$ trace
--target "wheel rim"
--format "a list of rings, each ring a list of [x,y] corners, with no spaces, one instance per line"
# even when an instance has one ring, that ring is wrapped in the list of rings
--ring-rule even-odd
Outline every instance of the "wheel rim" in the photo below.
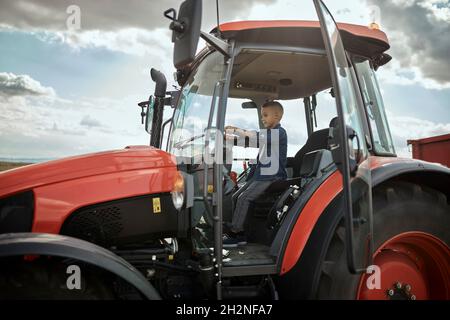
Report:
[[[391,238],[377,249],[373,256],[373,265],[379,267],[380,274],[379,281],[373,272],[361,276],[356,299],[365,300],[417,300],[424,300],[428,299],[439,300],[445,300],[450,299],[450,249],[443,241],[429,234],[422,232],[406,232]]]

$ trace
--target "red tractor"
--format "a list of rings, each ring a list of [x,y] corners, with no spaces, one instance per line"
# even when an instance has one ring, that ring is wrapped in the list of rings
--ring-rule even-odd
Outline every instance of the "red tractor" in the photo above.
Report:
[[[450,169],[440,165],[396,156],[375,72],[392,58],[384,52],[390,47],[386,35],[373,24],[369,27],[335,22],[322,0],[313,0],[320,21],[247,21],[222,24],[209,33],[200,32],[201,0],[187,0],[181,4],[178,16],[173,8],[166,11],[173,35],[176,78],[181,90],[167,93],[165,76],[152,68],[151,76],[156,83],[154,96],[140,104],[142,119],[150,136],[150,146],[131,146],[121,150],[96,153],[27,166],[0,173],[0,297],[4,299],[24,298],[127,299],[206,299],[251,298],[298,299],[450,299]],[[263,102],[274,99],[281,101],[302,99],[291,117],[308,135],[307,140],[288,161],[288,179],[271,184],[264,196],[254,202],[248,213],[248,245],[224,250],[222,241],[224,224],[230,221],[232,209],[240,191],[251,179],[247,167],[238,176],[224,159],[234,154],[224,146],[223,135],[227,113],[240,100],[239,113],[253,114],[255,120]],[[325,129],[316,130],[317,93],[329,90],[328,98],[336,107],[336,115]],[[196,55],[199,37],[208,45]],[[70,285],[76,270],[81,278]]]

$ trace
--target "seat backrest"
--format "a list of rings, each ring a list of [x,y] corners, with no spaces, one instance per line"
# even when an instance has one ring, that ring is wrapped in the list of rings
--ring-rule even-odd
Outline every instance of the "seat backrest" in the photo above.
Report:
[[[304,155],[312,151],[323,149],[327,149],[328,145],[328,139],[329,129],[325,128],[314,132],[309,136],[306,143],[297,153],[294,158],[293,169],[293,177],[300,177],[300,170],[302,163]]]
[[[320,177],[324,171],[329,168],[334,163],[333,160],[332,155],[330,150],[320,149],[321,150],[316,150],[308,153],[304,155],[301,166],[300,171],[300,176],[305,179],[308,179]]]
[[[324,149],[328,149],[328,145],[329,127],[324,129],[318,130],[312,133],[308,138],[305,145],[298,151],[293,160],[293,173],[292,177],[299,177],[303,159],[305,154],[317,150]],[[329,126],[330,128],[336,126],[338,118],[335,117],[330,120]]]

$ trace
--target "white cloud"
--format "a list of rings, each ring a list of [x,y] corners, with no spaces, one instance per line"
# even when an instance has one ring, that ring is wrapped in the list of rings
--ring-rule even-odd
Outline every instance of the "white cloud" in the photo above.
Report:
[[[4,97],[22,96],[31,95],[37,96],[42,95],[53,96],[56,94],[52,88],[42,86],[41,83],[33,79],[27,75],[17,75],[13,73],[0,72],[0,95]]]
[[[0,157],[11,158],[54,158],[112,149],[120,149],[128,145],[143,144],[148,144],[148,136],[140,123],[140,109],[136,106],[133,113],[129,109],[137,103],[139,97],[131,96],[126,96],[121,99],[105,99],[81,98],[76,100],[62,99],[55,95],[30,95],[0,96]]]
[[[412,140],[424,138],[446,134],[450,133],[450,123],[438,123],[431,121],[420,119],[410,116],[400,116],[388,111],[387,112],[388,119],[397,154],[398,155],[404,157],[412,157],[411,149],[407,147],[407,140]]]
[[[104,1],[77,0],[76,4],[80,9],[80,16],[81,28],[76,30],[69,30],[66,25],[66,20],[72,15],[65,11],[74,2],[70,0],[61,0],[57,2],[50,0],[21,0],[23,1],[0,2],[0,29],[33,33],[42,40],[63,42],[75,48],[99,47],[135,55],[143,55],[149,53],[165,55],[170,55],[172,45],[169,27],[170,21],[162,15],[165,10],[172,7],[177,10],[182,1],[174,0],[153,1],[139,0],[117,1],[108,1],[106,5]],[[249,9],[256,3],[268,4],[276,0],[251,0],[243,2],[239,0],[220,1],[220,17],[222,22],[239,18],[243,19],[247,17]],[[216,25],[216,12],[215,1],[203,1],[202,30],[208,32]]]
[[[400,84],[406,84],[415,83],[423,85],[425,88],[440,89],[450,88],[450,62],[449,58],[450,48],[450,5],[448,0],[399,0],[395,1],[379,0],[365,0],[366,2],[379,8],[382,28],[386,30],[392,48],[387,52],[393,56],[393,62],[390,62],[392,71],[389,75],[394,75],[390,82],[395,81]],[[401,76],[406,72],[413,74],[409,77]]]
[[[96,48],[104,48],[113,51],[122,52],[128,54],[140,56],[151,54],[157,56],[166,55],[172,50],[171,35],[168,29],[157,29],[149,31],[141,29],[130,28],[114,31],[104,31],[96,30],[81,32],[74,32],[70,31],[64,32],[59,31],[52,33],[47,32],[41,35],[41,39],[60,42],[68,45],[75,49]]]
[[[96,119],[91,117],[90,115],[85,115],[80,122],[80,125],[83,126],[90,128],[95,127],[102,127],[102,125],[100,121]]]
[[[115,1],[65,0],[23,0],[19,1],[1,1],[0,6],[0,20],[4,24],[27,30],[46,30],[61,31],[66,28],[66,21],[73,13],[67,13],[67,8],[75,3],[80,9],[81,29],[85,31],[91,30],[114,31],[126,28],[139,28],[145,30],[150,30],[163,25],[169,26],[170,21],[162,15],[165,10],[172,7],[178,10],[182,0],[161,0],[157,1],[141,0]],[[222,21],[226,21],[236,17],[245,17],[250,8],[256,3],[266,4],[276,2],[272,0],[250,0],[246,1],[236,0],[219,1],[220,13]],[[204,0],[203,5],[202,26],[209,30],[216,22],[216,2],[212,0]]]
[[[427,89],[434,90],[442,90],[450,88],[450,82],[446,83],[442,83],[430,78],[425,77],[423,73],[419,67],[415,66],[406,67],[402,67],[400,61],[396,60],[391,60],[388,64],[381,67],[379,69],[377,72],[377,76],[380,81],[386,84],[402,85],[406,86],[413,85],[418,85]]]

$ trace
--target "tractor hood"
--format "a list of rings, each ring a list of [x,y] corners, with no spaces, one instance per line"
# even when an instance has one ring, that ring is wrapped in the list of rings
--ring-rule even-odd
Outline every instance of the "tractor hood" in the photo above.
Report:
[[[24,190],[29,190],[36,187],[64,181],[77,179],[89,176],[101,175],[123,171],[146,169],[170,167],[176,166],[176,159],[171,155],[165,152],[155,148],[147,146],[129,146],[122,150],[115,150],[70,157],[37,164],[30,165],[10,170],[0,173],[0,197]]]

